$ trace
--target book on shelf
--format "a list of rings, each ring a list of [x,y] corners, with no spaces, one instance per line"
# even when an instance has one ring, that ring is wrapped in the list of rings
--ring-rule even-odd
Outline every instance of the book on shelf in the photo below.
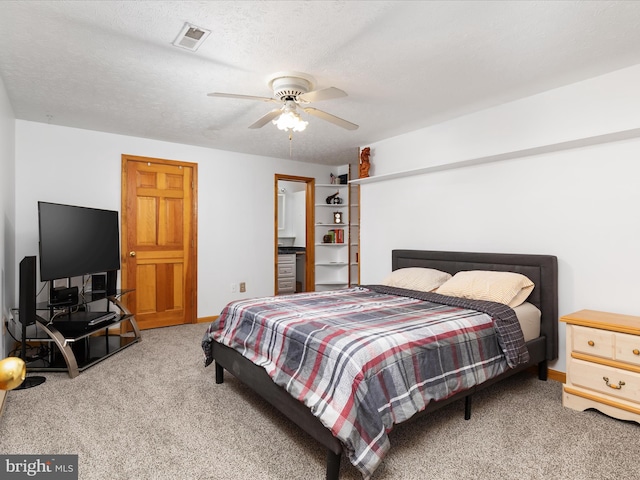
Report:
[[[323,243],[344,243],[344,229],[329,229],[327,234],[323,236]]]

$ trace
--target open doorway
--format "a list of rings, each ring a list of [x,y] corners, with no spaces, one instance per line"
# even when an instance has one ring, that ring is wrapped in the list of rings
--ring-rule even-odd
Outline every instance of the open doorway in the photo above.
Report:
[[[275,295],[310,291],[314,291],[315,279],[314,218],[315,178],[302,177],[280,174],[275,174],[274,191],[274,283]]]

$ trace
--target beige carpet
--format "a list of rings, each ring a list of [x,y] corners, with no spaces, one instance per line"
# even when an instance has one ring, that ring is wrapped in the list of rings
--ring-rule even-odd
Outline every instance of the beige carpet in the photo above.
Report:
[[[213,366],[204,369],[200,342],[206,326],[201,324],[144,331],[142,341],[71,379],[65,373],[46,373],[47,383],[29,390],[9,392],[0,426],[0,452],[4,454],[79,454],[79,478],[83,480],[210,479],[323,479],[325,471],[325,450],[227,373],[224,385],[215,385]],[[463,402],[457,402],[425,418],[397,427],[391,434],[392,450],[372,479],[441,479],[446,480],[483,479],[630,479],[639,477],[638,444],[640,425],[619,421],[595,412],[577,412],[561,407],[561,384],[552,381],[542,382],[525,373],[475,396],[471,421],[463,421]],[[361,479],[360,473],[343,458],[340,479]]]

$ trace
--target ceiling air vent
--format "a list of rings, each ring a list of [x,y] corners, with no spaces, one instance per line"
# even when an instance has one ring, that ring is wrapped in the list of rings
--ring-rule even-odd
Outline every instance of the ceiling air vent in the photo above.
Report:
[[[194,51],[196,51],[199,47],[209,35],[212,31],[187,23],[184,26],[173,43],[175,46]]]

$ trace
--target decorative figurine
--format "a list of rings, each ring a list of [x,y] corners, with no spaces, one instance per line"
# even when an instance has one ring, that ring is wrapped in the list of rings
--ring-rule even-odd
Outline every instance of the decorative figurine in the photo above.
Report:
[[[342,204],[342,199],[338,196],[339,192],[336,192],[336,193],[327,197],[326,198],[326,203],[329,204]]]
[[[365,147],[361,152],[360,157],[359,174],[359,178],[365,178],[369,177],[370,161],[369,159],[370,155],[370,147]]]

